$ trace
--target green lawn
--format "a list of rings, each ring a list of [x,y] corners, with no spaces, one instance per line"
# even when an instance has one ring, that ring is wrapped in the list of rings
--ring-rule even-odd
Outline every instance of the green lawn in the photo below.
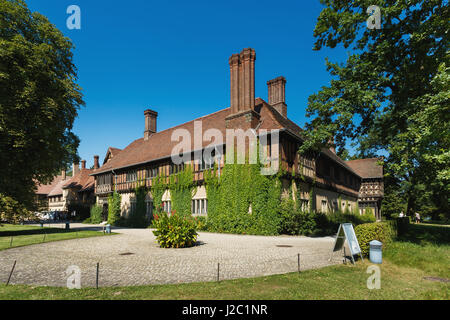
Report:
[[[249,279],[232,280],[219,282],[145,286],[71,290],[65,288],[37,287],[22,285],[0,285],[0,299],[188,299],[228,299],[232,300],[245,299],[365,299],[450,299],[450,282],[444,282],[425,280],[424,277],[450,278],[449,261],[450,245],[446,241],[448,234],[443,232],[436,237],[429,226],[413,226],[408,233],[385,250],[381,270],[381,289],[368,290],[366,283],[369,276],[366,272],[367,268],[371,264],[367,259],[354,265],[337,265],[315,270]]]
[[[5,224],[0,226],[0,250],[4,250],[13,247],[17,247],[45,242],[65,240],[100,236],[105,235],[101,232],[88,230],[79,230],[73,229],[67,230],[59,228],[44,227],[24,225],[15,225]]]

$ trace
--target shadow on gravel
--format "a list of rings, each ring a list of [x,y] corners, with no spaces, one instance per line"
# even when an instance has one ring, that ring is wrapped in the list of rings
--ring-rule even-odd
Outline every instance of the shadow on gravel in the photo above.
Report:
[[[102,227],[93,227],[73,228],[68,230],[60,228],[51,228],[45,227],[43,228],[26,230],[10,231],[0,231],[0,237],[5,237],[29,235],[58,234],[70,233],[78,231],[102,231]]]

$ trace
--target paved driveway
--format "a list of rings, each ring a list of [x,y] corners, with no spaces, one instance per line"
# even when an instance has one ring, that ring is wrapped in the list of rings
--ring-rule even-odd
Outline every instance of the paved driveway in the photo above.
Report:
[[[162,249],[155,243],[155,237],[150,229],[112,229],[121,234],[111,236],[69,240],[39,244],[0,251],[0,282],[6,282],[14,260],[18,260],[10,283],[56,286],[66,286],[67,279],[66,272],[67,266],[76,265],[81,269],[81,287],[94,287],[96,279],[96,263],[100,262],[99,286],[119,286],[210,281],[216,281],[218,265],[220,279],[244,278],[298,271],[298,253],[300,253],[301,270],[321,267],[342,262],[339,253],[334,253],[332,261],[328,261],[334,241],[332,237],[315,238],[283,236],[259,236],[220,234],[199,232],[199,245],[191,248],[175,249]],[[71,227],[86,227],[86,225],[72,224]]]

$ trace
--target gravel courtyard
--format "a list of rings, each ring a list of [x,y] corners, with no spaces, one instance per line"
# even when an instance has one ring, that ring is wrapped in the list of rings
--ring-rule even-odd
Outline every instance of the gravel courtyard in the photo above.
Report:
[[[73,264],[81,268],[81,287],[95,287],[96,279],[96,263],[100,263],[99,274],[99,286],[123,286],[211,281],[217,281],[218,262],[220,280],[253,277],[297,271],[299,253],[301,270],[321,267],[343,262],[339,252],[334,253],[332,261],[328,261],[334,242],[332,237],[315,238],[282,236],[277,237],[205,233],[199,232],[198,246],[181,249],[163,249],[158,247],[151,229],[113,229],[118,235],[52,242],[9,249],[0,251],[0,282],[5,283],[15,259],[17,263],[10,284],[29,284],[43,286],[66,286],[67,280],[66,269]],[[87,225],[71,224],[71,228],[81,228]]]

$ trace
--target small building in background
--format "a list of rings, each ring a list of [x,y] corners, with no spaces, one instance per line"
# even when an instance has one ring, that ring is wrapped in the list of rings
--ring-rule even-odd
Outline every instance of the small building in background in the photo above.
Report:
[[[369,158],[367,159],[362,159],[346,161],[346,162],[357,174],[361,176],[361,184],[358,199],[358,203],[361,215],[371,210],[373,212],[377,220],[381,220],[381,203],[384,196],[383,168],[382,164],[383,158]]]

